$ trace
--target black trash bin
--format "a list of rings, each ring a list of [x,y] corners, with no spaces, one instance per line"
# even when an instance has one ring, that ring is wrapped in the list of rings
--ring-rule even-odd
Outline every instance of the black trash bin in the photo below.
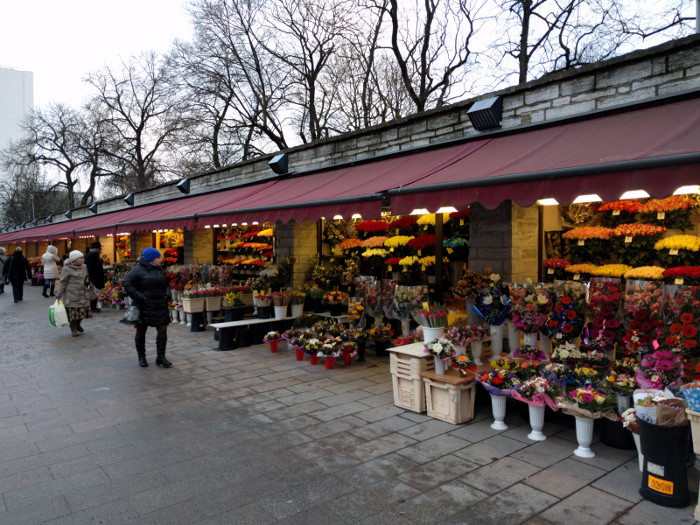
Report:
[[[644,456],[644,461],[642,481],[640,493],[644,498],[657,504],[668,507],[686,507],[690,502],[686,464],[690,434],[690,424],[675,427],[655,425],[639,419],[641,451]]]

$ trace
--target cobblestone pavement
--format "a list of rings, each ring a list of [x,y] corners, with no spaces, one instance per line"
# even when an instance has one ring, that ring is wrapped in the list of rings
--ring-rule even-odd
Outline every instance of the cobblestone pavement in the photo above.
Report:
[[[478,404],[474,421],[456,426],[394,406],[388,359],[369,356],[368,361],[330,370],[295,360],[290,351],[270,354],[267,344],[219,353],[211,331],[194,333],[176,324],[169,328],[168,358],[175,364],[172,369],[155,368],[155,334],[148,331],[149,368],[138,368],[133,344],[133,328],[118,322],[121,313],[109,309],[84,322],[85,334],[73,339],[67,328],[50,327],[47,312],[50,300],[41,297],[41,288],[26,286],[24,302],[15,305],[9,294],[0,295],[0,492],[0,524],[158,523],[162,524],[371,523],[568,524],[649,524],[692,523],[698,475],[690,468],[693,507],[678,509],[663,508],[640,498],[636,451],[616,450],[595,442],[596,457],[585,461],[573,455],[575,436],[571,418],[561,417],[544,425],[548,440],[535,443],[528,440],[529,425],[517,404],[508,404],[508,430],[498,434],[490,428],[491,406]]]

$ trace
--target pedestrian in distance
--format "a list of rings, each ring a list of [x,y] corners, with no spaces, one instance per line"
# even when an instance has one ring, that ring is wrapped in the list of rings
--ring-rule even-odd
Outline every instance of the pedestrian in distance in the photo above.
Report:
[[[3,267],[3,275],[8,277],[6,281],[12,284],[14,303],[18,303],[23,300],[23,296],[24,282],[32,278],[31,268],[27,260],[23,255],[21,247],[16,247],[14,254],[8,258]]]
[[[58,250],[56,246],[48,245],[46,253],[42,257],[43,272],[44,278],[44,286],[42,292],[42,297],[54,297],[55,286],[55,282],[59,277],[58,264],[61,264],[61,260],[57,254]],[[49,291],[50,295],[46,293]]]
[[[127,275],[124,284],[124,289],[131,299],[135,301],[140,313],[140,318],[136,326],[135,344],[138,357],[138,362],[141,367],[147,367],[148,363],[145,356],[146,352],[146,333],[149,326],[155,327],[157,331],[156,342],[157,356],[155,365],[167,368],[173,364],[165,358],[167,339],[167,328],[170,321],[167,292],[168,281],[162,266],[162,260],[160,252],[154,248],[144,248],[141,256]]]
[[[4,276],[0,280],[0,294],[4,293],[5,280],[4,275],[4,265],[8,258],[6,255],[6,251],[4,247],[0,247],[0,275]]]
[[[60,276],[59,286],[55,293],[56,298],[62,301],[66,309],[72,337],[77,337],[80,333],[85,332],[80,322],[84,319],[92,317],[87,287],[90,282],[88,278],[86,266],[84,264],[84,254],[78,250],[70,251],[67,262],[65,262]]]
[[[95,288],[100,291],[105,287],[105,277],[103,263],[101,256],[102,247],[100,242],[97,241],[92,243],[91,249],[85,257],[85,263],[90,281]],[[91,310],[94,312],[100,312],[101,310],[97,308],[97,299],[95,299],[90,301]]]

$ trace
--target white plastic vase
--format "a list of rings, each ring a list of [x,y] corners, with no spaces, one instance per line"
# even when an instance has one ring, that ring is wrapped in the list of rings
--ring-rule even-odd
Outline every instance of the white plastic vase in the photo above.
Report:
[[[185,312],[186,325],[189,326],[191,326],[192,318],[192,314],[187,312]]]
[[[576,436],[578,444],[578,448],[573,453],[579,457],[586,458],[591,458],[595,457],[595,453],[590,448],[592,442],[593,436],[594,419],[580,416],[575,416],[576,422]]]
[[[632,398],[631,394],[623,395],[618,394],[617,397],[618,414],[622,414],[623,412],[631,407],[631,398]]]
[[[427,327],[423,326],[423,338],[426,343],[430,342],[442,336],[444,332],[444,327]]]
[[[643,473],[644,457],[644,456],[641,451],[640,436],[638,433],[633,433],[633,439],[637,449],[638,455],[638,463],[639,471]]]
[[[537,347],[538,332],[534,332],[532,333],[525,333],[523,334],[524,340],[524,344],[527,345],[534,346],[532,347]]]
[[[465,355],[466,353],[466,345],[455,345],[456,354],[459,355]]]
[[[176,322],[178,321],[178,317],[177,310],[171,310],[170,313],[172,322]]]
[[[544,352],[547,357],[551,354],[552,348],[551,343],[551,339],[547,336],[543,334],[540,334],[540,348],[542,352]]]
[[[303,304],[292,304],[291,307],[291,316],[295,318],[296,318],[300,317],[303,313]]]
[[[434,357],[435,369],[435,373],[439,375],[443,375],[445,374],[446,366],[446,361],[438,357]]]
[[[482,341],[471,341],[471,349],[476,365],[479,366],[483,364],[481,360],[482,346]]]
[[[411,320],[407,319],[406,320],[402,319],[401,321],[402,327],[402,336],[405,337],[409,335],[410,333],[410,321]]]
[[[206,314],[207,320],[207,324],[212,324],[213,322],[213,318],[214,312],[212,311],[207,311]]]
[[[491,425],[491,428],[495,430],[507,430],[508,426],[504,422],[505,417],[506,413],[506,396],[499,396],[491,394],[490,395],[492,403],[492,409],[494,421]]]
[[[180,324],[185,325],[186,323],[186,314],[183,310],[179,310],[178,312],[179,314]]]
[[[509,353],[512,357],[513,352],[521,345],[519,344],[520,338],[520,330],[517,328],[512,320],[507,320],[506,322],[508,333],[508,337]]]
[[[96,304],[96,308],[99,309],[101,309],[103,305],[103,301],[98,300]]]
[[[491,340],[491,346],[493,354],[494,359],[500,358],[502,353],[503,345],[503,324],[499,325],[490,325],[489,329]]]
[[[535,441],[541,441],[546,440],[546,437],[542,431],[544,425],[545,413],[545,406],[537,406],[528,404],[529,416],[531,431],[528,435],[528,439]]]
[[[275,319],[280,320],[282,320],[286,318],[287,307],[286,305],[284,306],[274,306],[274,311]]]

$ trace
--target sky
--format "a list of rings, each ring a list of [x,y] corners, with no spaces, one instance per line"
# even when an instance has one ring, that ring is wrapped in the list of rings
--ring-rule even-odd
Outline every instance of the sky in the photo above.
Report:
[[[78,108],[91,92],[91,87],[82,80],[90,73],[145,51],[167,52],[174,39],[191,40],[189,17],[185,10],[186,0],[121,0],[117,2],[102,0],[0,0],[0,66],[33,73],[34,107],[44,107],[52,102],[60,102]]]

